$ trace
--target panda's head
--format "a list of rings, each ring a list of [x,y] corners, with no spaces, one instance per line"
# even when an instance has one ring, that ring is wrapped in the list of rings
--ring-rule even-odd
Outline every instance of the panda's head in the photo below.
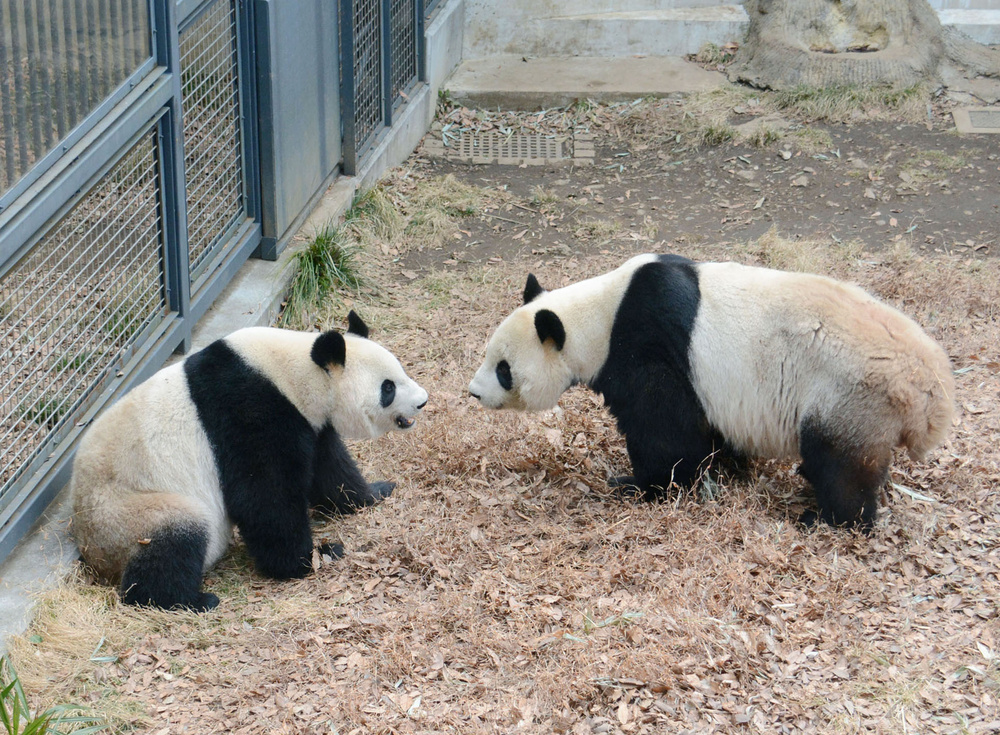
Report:
[[[348,318],[349,328],[345,335],[331,330],[320,335],[313,344],[311,355],[314,362],[330,374],[335,384],[335,400],[330,420],[337,432],[346,438],[363,438],[376,437],[394,430],[406,430],[413,426],[416,416],[426,404],[429,394],[408,376],[399,362],[388,350],[368,339],[368,327],[355,312],[351,311]]]
[[[470,393],[488,408],[536,411],[554,407],[562,394],[578,379],[565,357],[564,349],[567,336],[563,321],[553,309],[544,307],[556,304],[532,303],[544,292],[533,275],[529,275],[524,292],[524,305],[517,309],[501,323],[490,340],[484,361],[469,385]]]

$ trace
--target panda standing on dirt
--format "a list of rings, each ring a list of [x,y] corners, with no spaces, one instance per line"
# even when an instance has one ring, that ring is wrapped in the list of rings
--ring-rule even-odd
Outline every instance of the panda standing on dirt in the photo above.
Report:
[[[120,581],[124,603],[204,611],[220,603],[214,594],[201,592],[202,574],[225,553],[235,524],[259,572],[280,579],[304,577],[311,570],[313,547],[309,515],[310,506],[343,513],[377,503],[392,493],[393,482],[365,482],[342,438],[367,438],[410,428],[428,399],[427,392],[408,377],[394,355],[368,339],[368,327],[352,310],[346,335],[333,330],[318,334],[268,328],[245,328],[158,372],[101,415],[89,429],[75,457],[70,485],[74,514],[71,528],[85,561],[103,578]],[[321,551],[341,555],[340,545],[326,545]]]
[[[871,528],[895,446],[905,447],[916,460],[944,440],[953,419],[954,380],[948,356],[915,322],[856,287],[826,277],[725,263],[696,263],[676,255],[637,255],[613,272],[548,292],[529,274],[521,306],[502,322],[488,344],[485,360],[468,389],[486,408],[551,409],[570,386],[582,382],[603,395],[625,438],[634,476],[611,479],[614,486],[635,486],[645,498],[656,498],[673,484],[686,488],[696,482],[718,450],[740,456],[801,459],[800,472],[815,489],[819,518],[830,524]],[[808,510],[800,520],[811,525],[818,515]]]

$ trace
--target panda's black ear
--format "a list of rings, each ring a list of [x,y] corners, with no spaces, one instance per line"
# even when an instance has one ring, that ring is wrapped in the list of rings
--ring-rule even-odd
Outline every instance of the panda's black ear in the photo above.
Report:
[[[523,303],[528,304],[545,291],[541,286],[535,276],[529,273],[523,294]]]
[[[311,352],[311,356],[314,362],[324,369],[328,369],[333,364],[344,366],[346,357],[346,345],[344,336],[333,329],[323,333],[315,340]]]
[[[352,333],[367,339],[369,335],[369,330],[367,326],[360,316],[358,316],[354,310],[351,310],[348,315],[348,333]]]
[[[546,309],[542,309],[537,312],[535,316],[535,325],[539,338],[542,343],[549,339],[552,339],[557,350],[562,350],[564,346],[566,337],[565,330],[562,322],[558,316],[553,312]]]

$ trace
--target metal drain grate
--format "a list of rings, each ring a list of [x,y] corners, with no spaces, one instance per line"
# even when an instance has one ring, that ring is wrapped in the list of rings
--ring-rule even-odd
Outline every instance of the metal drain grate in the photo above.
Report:
[[[461,132],[457,136],[451,135],[444,141],[439,127],[425,145],[425,152],[431,157],[472,164],[533,165],[585,165],[593,162],[594,151],[590,135],[578,134],[571,136],[549,136],[541,134],[516,133],[508,135],[496,133]]]
[[[977,107],[973,108],[958,108],[953,111],[953,117],[958,131],[962,133],[1000,133],[1000,107]]]
[[[970,120],[974,128],[994,128],[1000,131],[1000,109],[981,109],[977,110],[970,110],[969,113]]]
[[[455,147],[456,153],[463,158],[478,157],[498,161],[502,159],[515,159],[519,161],[530,159],[555,159],[566,158],[565,147],[565,139],[552,138],[537,134],[513,134],[509,136],[493,133],[462,133]]]

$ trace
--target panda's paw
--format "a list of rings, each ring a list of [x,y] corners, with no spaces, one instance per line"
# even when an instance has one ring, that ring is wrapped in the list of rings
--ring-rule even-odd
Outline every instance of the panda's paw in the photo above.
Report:
[[[803,526],[809,528],[815,527],[819,519],[819,515],[817,511],[811,510],[806,510],[798,517],[798,523]]]
[[[202,593],[198,603],[192,607],[192,610],[196,612],[204,612],[216,608],[220,603],[219,597],[211,593]]]
[[[608,485],[615,493],[618,497],[628,500],[643,500],[647,499],[646,494],[637,484],[634,476],[628,475],[624,476],[613,476],[608,479]]]
[[[391,496],[391,495],[397,483],[390,481],[378,481],[369,483],[368,489],[371,499],[371,504],[375,504],[382,501]]]
[[[342,558],[346,553],[342,544],[325,542],[317,545],[316,550],[321,555],[327,555],[334,559]]]

